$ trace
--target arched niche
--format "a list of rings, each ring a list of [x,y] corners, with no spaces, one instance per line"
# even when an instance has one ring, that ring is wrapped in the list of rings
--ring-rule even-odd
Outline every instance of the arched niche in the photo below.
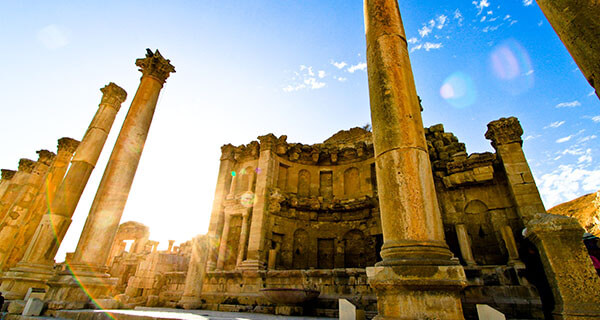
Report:
[[[359,196],[360,192],[360,182],[359,171],[356,167],[352,167],[345,170],[343,183],[344,187],[344,193],[346,197],[351,198],[355,198]]]
[[[464,209],[464,219],[467,231],[471,239],[471,246],[474,258],[477,264],[482,265],[491,265],[502,264],[506,262],[506,258],[501,249],[502,242],[500,243],[493,225],[491,219],[488,207],[482,200],[472,200],[467,203]]]
[[[303,197],[308,197],[310,194],[310,185],[311,175],[309,171],[304,169],[303,169],[299,171],[298,176],[298,190],[297,192],[298,196]]]
[[[293,240],[293,269],[308,269],[308,265],[309,255],[308,256],[309,248],[309,235],[305,230],[301,229],[297,229],[294,233]]]

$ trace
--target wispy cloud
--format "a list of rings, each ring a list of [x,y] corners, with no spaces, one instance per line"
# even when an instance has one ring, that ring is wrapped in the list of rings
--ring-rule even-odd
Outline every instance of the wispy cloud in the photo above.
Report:
[[[579,143],[583,143],[597,138],[597,136],[595,135],[589,135],[591,136],[586,136],[578,139],[577,142]]]
[[[458,9],[456,9],[453,16],[455,20],[458,20],[459,27],[460,25],[461,27],[463,20],[464,22],[464,18],[460,10]]]
[[[556,108],[562,108],[569,107],[569,108],[581,106],[581,104],[579,101],[575,100],[576,101],[568,102],[563,102],[556,105]]]
[[[351,73],[353,73],[358,70],[365,71],[367,67],[367,66],[366,62],[362,62],[355,65],[353,65],[347,68],[347,71]]]
[[[436,28],[441,30],[442,29],[446,26],[448,22],[448,18],[447,16],[442,14],[443,15],[438,16],[437,19],[437,24]]]
[[[347,64],[347,63],[343,61],[341,62],[330,61],[332,62],[330,63],[338,69],[342,69],[349,64]]]
[[[556,121],[549,124],[549,125],[544,127],[544,129],[551,128],[557,128],[561,126],[566,122],[564,121]]]
[[[322,70],[319,70],[318,73],[318,77],[321,79],[325,77],[326,76],[326,72]]]
[[[523,5],[525,6],[529,6],[533,4],[533,0],[523,0]]]
[[[291,80],[292,84],[289,84],[281,89],[285,92],[292,92],[301,90],[305,89],[309,90],[313,90],[320,89],[326,86],[326,83],[317,79],[317,77],[320,79],[324,78],[326,75],[324,71],[318,71],[318,75],[315,74],[313,67],[304,65],[299,66],[299,71],[294,72],[294,76]]]
[[[434,50],[439,49],[443,47],[443,44],[441,43],[437,43],[425,42],[427,43],[417,45],[412,47],[410,51],[411,52],[424,49],[426,51]]]
[[[596,116],[595,116],[591,118],[591,120],[597,123],[600,123],[600,115]]]
[[[490,3],[487,1],[489,0],[482,0],[478,1],[473,1],[472,3],[479,11],[477,15],[480,15],[483,11],[486,8],[490,6]]]
[[[562,143],[570,141],[573,137],[575,135],[571,135],[564,137],[556,140],[556,143]]]
[[[435,22],[432,18],[432,20],[430,20],[428,24],[424,25],[423,26],[422,28],[418,30],[419,35],[423,38],[430,34],[435,26]]]

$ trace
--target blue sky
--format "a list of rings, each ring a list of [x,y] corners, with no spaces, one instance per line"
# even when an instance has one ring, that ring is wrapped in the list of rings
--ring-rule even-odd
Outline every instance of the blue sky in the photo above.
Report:
[[[362,1],[308,0],[219,1],[111,1],[76,3],[64,1],[0,2],[0,58],[3,70],[0,80],[2,149],[0,167],[15,170],[20,157],[36,158],[35,151],[43,148],[55,150],[56,140],[66,135],[80,140],[100,101],[100,88],[112,80],[130,94],[119,114],[101,158],[80,203],[60,254],[74,249],[107,160],[141,76],[133,62],[145,54],[145,48],[159,49],[177,68],[163,89],[130,197],[122,221],[137,220],[151,227],[151,237],[165,244],[168,239],[183,241],[206,231],[212,203],[221,144],[245,144],[266,133],[286,134],[290,142],[319,143],[339,130],[370,123],[366,69]],[[484,136],[487,123],[500,117],[517,116],[525,129],[524,149],[547,207],[600,189],[600,165],[597,133],[600,125],[600,103],[535,2],[524,0],[432,1],[400,0],[418,92],[423,101],[425,126],[441,123],[467,145],[468,153],[493,150]]]

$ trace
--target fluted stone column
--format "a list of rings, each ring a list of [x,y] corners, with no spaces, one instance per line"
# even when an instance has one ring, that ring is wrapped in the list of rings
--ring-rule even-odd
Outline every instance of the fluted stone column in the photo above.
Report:
[[[206,270],[205,266],[208,255],[208,238],[205,236],[198,236],[193,239],[191,252],[191,256],[182,297],[178,304],[185,309],[195,309],[201,306],[201,296],[204,277]]]
[[[71,218],[92,172],[96,164],[121,104],[126,98],[126,92],[114,83],[110,83],[101,90],[103,95],[98,109],[72,159],[70,168],[57,190],[48,213],[44,215],[28,245],[22,260],[4,276],[0,289],[3,293],[9,291],[13,299],[22,299],[30,287],[46,289],[46,282],[53,274],[54,258],[71,222]]]
[[[265,247],[266,227],[266,222],[268,218],[268,204],[269,190],[274,184],[278,171],[278,167],[275,155],[274,155],[277,139],[273,134],[263,136],[259,136],[260,146],[260,153],[257,168],[260,169],[256,179],[254,204],[252,210],[252,217],[250,221],[250,227],[246,258],[239,267],[246,270],[263,270],[267,267],[268,251]]]
[[[232,183],[233,178],[231,173],[235,165],[234,154],[235,146],[228,144],[221,147],[222,152],[220,165],[211,214],[209,225],[209,229],[207,234],[208,238],[208,247],[209,253],[206,264],[206,269],[210,271],[215,269],[217,264],[219,244],[224,224],[223,202],[230,192],[230,186]]]
[[[19,194],[20,190],[29,178],[32,173],[35,166],[36,162],[32,160],[22,158],[19,161],[18,170],[10,180],[8,185],[4,193],[0,199],[0,221],[4,218],[7,212],[14,201]]]
[[[250,210],[245,210],[242,215],[243,219],[242,224],[242,229],[241,229],[239,242],[238,249],[238,255],[236,263],[236,266],[240,266],[243,261],[245,257],[247,241],[248,237],[249,226],[249,222]]]
[[[105,295],[112,290],[118,279],[109,277],[106,264],[135,175],[150,127],[160,92],[166,80],[175,70],[168,59],[163,58],[158,50],[153,54],[149,49],[145,58],[135,60],[142,73],[141,81],[118,137],[104,173],[71,262],[71,272],[59,274],[48,282],[50,289],[46,296],[47,300],[82,302],[88,301],[90,297],[95,299]],[[80,286],[86,287],[84,292]]]
[[[56,155],[48,150],[41,150],[37,152],[39,156],[38,160],[35,165],[31,174],[25,182],[0,224],[0,271],[4,271],[8,269],[7,264],[8,259],[16,243],[20,230],[26,222],[28,210],[34,205],[34,201],[39,190],[42,186],[47,173]]]
[[[597,41],[600,37],[600,1],[596,0],[536,0],[537,3],[569,52],[590,84],[595,90],[597,96],[600,97],[600,41]]]
[[[468,266],[472,266],[476,264],[472,252],[471,241],[465,226],[464,224],[457,224],[455,227],[461,253],[463,259]]]
[[[225,220],[222,232],[220,244],[218,254],[216,269],[219,270],[223,270],[225,262],[227,258],[228,251],[227,244],[230,228],[230,224],[232,217],[230,214],[225,213]]]
[[[52,202],[55,194],[56,190],[64,178],[69,163],[80,141],[69,138],[62,138],[58,140],[57,154],[48,171],[40,188],[39,188],[33,204],[27,211],[25,218],[25,224],[19,228],[19,232],[14,241],[14,247],[6,263],[7,268],[12,268],[22,259],[26,249],[42,218],[48,211],[48,204]]]
[[[383,260],[375,267],[367,268],[367,276],[378,297],[378,319],[463,319],[460,292],[467,284],[463,268],[452,255],[445,241],[442,222],[436,195],[421,116],[421,112],[407,49],[407,43],[397,0],[365,0],[365,15],[368,75],[377,179],[384,242],[381,252]]]
[[[10,184],[10,180],[13,178],[17,171],[5,169],[1,169],[0,191],[0,200]]]

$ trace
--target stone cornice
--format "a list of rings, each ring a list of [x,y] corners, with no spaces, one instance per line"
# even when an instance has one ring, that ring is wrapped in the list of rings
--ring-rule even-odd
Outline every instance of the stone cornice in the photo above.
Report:
[[[18,172],[19,171],[21,171],[29,173],[33,172],[36,162],[32,160],[24,158],[23,158],[19,160]]]
[[[70,138],[66,137],[62,137],[64,138],[59,139],[57,148],[59,152],[64,150],[68,153],[73,154],[76,150],[80,142],[77,140]]]
[[[136,60],[136,66],[140,67],[139,71],[141,71],[144,76],[149,76],[155,78],[161,82],[161,84],[164,84],[166,80],[170,75],[170,73],[175,73],[175,67],[171,65],[170,60],[164,58],[160,53],[158,49],[153,53],[150,49],[147,49],[146,58],[141,58]]]
[[[14,176],[16,172],[17,171],[6,169],[1,169],[1,176],[2,180],[11,180]]]
[[[127,96],[126,91],[117,85],[111,82],[100,90],[103,94],[100,105],[106,104],[111,106],[119,111],[122,103],[126,100]]]
[[[518,143],[522,145],[522,140],[523,130],[520,124],[518,119],[515,117],[510,117],[508,118],[502,118],[498,120],[493,121],[488,124],[488,130],[485,135],[485,138],[492,141],[492,146],[495,148],[500,145],[508,144],[513,143]]]

